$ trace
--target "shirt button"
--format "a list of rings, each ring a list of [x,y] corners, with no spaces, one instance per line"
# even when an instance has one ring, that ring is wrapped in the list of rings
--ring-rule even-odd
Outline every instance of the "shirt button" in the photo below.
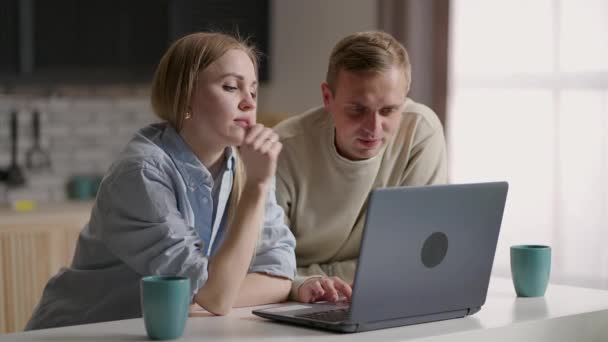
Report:
[[[204,204],[207,204],[209,200],[208,199],[207,197],[203,197],[202,201],[203,201]]]

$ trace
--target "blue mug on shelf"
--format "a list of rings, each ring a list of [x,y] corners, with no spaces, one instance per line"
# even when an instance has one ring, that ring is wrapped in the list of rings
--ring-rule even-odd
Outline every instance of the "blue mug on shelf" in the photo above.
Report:
[[[83,200],[87,200],[91,198],[91,191],[93,184],[91,177],[84,175],[78,175],[71,178],[68,183],[68,194],[70,199]]]
[[[103,177],[99,175],[75,175],[70,178],[67,189],[68,191],[68,198],[76,200],[87,200],[95,198]]]

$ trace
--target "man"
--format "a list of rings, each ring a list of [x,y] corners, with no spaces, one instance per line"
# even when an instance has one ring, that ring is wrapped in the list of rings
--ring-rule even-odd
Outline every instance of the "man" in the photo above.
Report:
[[[410,186],[445,183],[447,179],[446,150],[442,125],[432,110],[407,98],[411,80],[411,67],[406,49],[389,34],[381,32],[362,32],[347,36],[334,47],[330,59],[326,79],[321,86],[324,106],[313,109],[284,121],[275,128],[283,144],[277,171],[277,201],[284,209],[291,228],[297,240],[296,251],[298,274],[292,289],[292,298],[310,302],[320,300],[336,301],[340,295],[349,298],[358,256],[367,207],[368,195],[372,189],[383,187]]]

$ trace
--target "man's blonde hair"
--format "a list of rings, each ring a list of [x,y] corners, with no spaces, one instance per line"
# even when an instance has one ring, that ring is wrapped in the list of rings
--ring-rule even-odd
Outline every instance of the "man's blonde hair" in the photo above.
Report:
[[[381,31],[367,31],[354,33],[344,38],[337,43],[331,53],[326,79],[327,83],[333,94],[336,91],[338,74],[342,70],[353,72],[384,72],[395,66],[402,67],[406,81],[406,93],[409,92],[411,80],[411,66],[408,54],[404,46],[389,34]]]
[[[186,114],[190,111],[189,107],[192,95],[195,89],[199,73],[230,50],[237,49],[245,52],[252,61],[257,76],[258,68],[258,51],[245,40],[224,33],[208,32],[199,32],[184,36],[173,43],[162,57],[154,76],[151,89],[151,103],[154,113],[161,119],[168,122],[179,133],[184,125]],[[228,227],[232,224],[245,181],[245,175],[243,163],[235,148],[236,166],[234,180],[229,202],[228,221]]]

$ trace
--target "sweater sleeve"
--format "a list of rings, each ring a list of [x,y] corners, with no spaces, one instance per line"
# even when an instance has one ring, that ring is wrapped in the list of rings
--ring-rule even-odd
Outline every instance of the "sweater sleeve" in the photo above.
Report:
[[[428,126],[419,129],[416,135],[414,145],[411,150],[410,157],[401,179],[401,186],[407,186],[427,185],[436,184],[443,184],[447,183],[447,161],[445,140],[442,127],[434,128]]]

